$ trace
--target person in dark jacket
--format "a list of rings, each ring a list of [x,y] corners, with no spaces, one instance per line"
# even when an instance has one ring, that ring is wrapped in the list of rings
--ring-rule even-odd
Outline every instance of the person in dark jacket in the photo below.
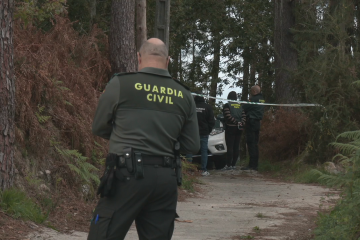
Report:
[[[199,129],[200,141],[201,162],[201,166],[202,176],[207,176],[211,174],[207,171],[208,153],[208,143],[209,135],[211,132],[215,124],[215,121],[213,112],[212,108],[209,104],[205,103],[205,99],[203,97],[199,96],[195,96],[194,100],[195,100],[197,115],[198,125]],[[187,153],[186,158],[191,161],[192,159],[192,155]]]
[[[239,103],[233,102],[231,100],[237,101],[237,95],[235,91],[231,91],[228,95],[227,99],[230,100],[223,107],[223,113],[225,121],[225,139],[227,147],[226,166],[221,170],[231,170],[236,168],[235,166],[239,155],[240,139],[245,125],[246,117],[245,113],[242,109],[242,107]]]
[[[259,151],[258,148],[259,137],[260,125],[260,121],[262,120],[264,112],[264,105],[248,104],[243,104],[243,108],[246,114],[246,131],[247,145],[250,158],[249,165],[246,167],[241,168],[241,170],[258,170]],[[251,88],[250,95],[251,95],[250,100],[252,102],[258,102],[263,103],[265,102],[259,86],[256,85]]]

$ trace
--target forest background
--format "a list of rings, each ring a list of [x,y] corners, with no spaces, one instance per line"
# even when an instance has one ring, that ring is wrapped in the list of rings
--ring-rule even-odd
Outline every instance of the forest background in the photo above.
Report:
[[[319,170],[311,172],[314,179],[333,186],[338,185],[344,187],[344,197],[332,213],[319,218],[319,227],[317,235],[320,239],[333,239],[325,237],[346,236],[338,239],[357,239],[360,231],[360,217],[348,205],[359,209],[360,203],[357,193],[360,189],[358,164],[360,160],[360,135],[359,131],[360,111],[359,79],[360,51],[360,0],[172,0],[170,11],[170,51],[171,61],[169,70],[173,77],[187,85],[193,91],[200,91],[211,96],[221,96],[225,88],[241,88],[238,99],[247,100],[250,86],[257,84],[261,86],[266,102],[277,103],[317,103],[323,107],[299,108],[267,107],[261,130],[261,158],[274,164],[281,162],[310,164]],[[135,17],[139,9],[133,0],[116,1],[103,0],[16,0],[13,9],[14,74],[16,78],[15,113],[14,167],[9,168],[10,174],[2,174],[2,188],[14,185],[21,188],[41,205],[40,213],[49,207],[41,194],[35,194],[37,188],[46,181],[39,179],[39,170],[46,177],[45,170],[50,168],[51,176],[45,184],[57,198],[71,189],[88,201],[92,201],[106,152],[107,142],[92,135],[91,125],[98,98],[114,72],[136,70],[136,24]],[[146,5],[146,21],[147,37],[153,37],[156,0],[147,0]],[[326,161],[333,161],[344,170],[338,175],[325,174],[319,166]],[[210,101],[216,112],[220,112],[222,102]],[[2,207],[6,209],[4,193],[2,193]],[[335,227],[340,221],[346,226],[340,229]],[[242,159],[246,152],[243,138]],[[117,20],[123,23],[119,26],[113,23]],[[113,46],[117,39],[120,46]],[[128,41],[131,45],[120,45]]]

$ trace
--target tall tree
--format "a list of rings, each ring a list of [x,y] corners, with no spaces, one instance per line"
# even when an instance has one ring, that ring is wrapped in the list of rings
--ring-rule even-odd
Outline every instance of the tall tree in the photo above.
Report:
[[[112,0],[111,16],[110,31],[109,43],[110,53],[110,58],[112,73],[121,72],[132,72],[136,71],[136,57],[135,34],[135,0]]]
[[[221,52],[221,39],[220,32],[215,30],[214,32],[213,30],[213,39],[214,37],[213,43],[213,47],[214,51],[211,72],[211,77],[210,92],[210,96],[217,96],[217,90],[219,79],[220,62]],[[215,99],[210,99],[208,103],[215,107]]]
[[[295,1],[291,0],[275,0],[275,28],[274,37],[275,59],[275,84],[276,100],[279,102],[296,102],[297,98],[291,83],[291,76],[292,72],[297,68],[297,54],[296,50],[292,48],[293,36],[291,32],[291,28],[295,27],[295,18],[293,13],[295,5]]]
[[[142,43],[147,40],[147,36],[146,17],[146,0],[136,0],[136,43],[137,49],[138,51],[142,44]]]
[[[14,153],[13,149],[15,137],[14,125],[15,107],[15,85],[13,65],[13,18],[14,0],[2,0],[0,3],[0,22],[1,30],[0,39],[0,188],[3,189],[10,187],[13,182],[14,162],[13,164]]]

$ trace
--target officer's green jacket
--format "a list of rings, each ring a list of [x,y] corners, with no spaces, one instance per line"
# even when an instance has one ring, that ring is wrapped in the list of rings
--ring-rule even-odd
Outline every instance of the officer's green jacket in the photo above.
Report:
[[[264,105],[248,104],[243,104],[242,106],[244,111],[245,111],[247,118],[259,120],[262,120],[264,112]],[[250,101],[253,102],[258,102],[263,103],[265,102],[262,94],[260,93],[252,97],[251,95],[251,97]]]
[[[118,74],[111,79],[100,98],[94,119],[92,127],[93,134],[109,140],[109,152],[113,153],[122,154],[124,147],[130,147],[142,153],[150,155],[167,156],[173,156],[173,152],[174,142],[178,139],[180,143],[181,147],[180,151],[184,153],[197,153],[200,147],[200,143],[196,109],[194,101],[189,90],[188,90],[177,81],[172,79],[168,71],[164,69],[152,68],[144,68],[136,73]]]

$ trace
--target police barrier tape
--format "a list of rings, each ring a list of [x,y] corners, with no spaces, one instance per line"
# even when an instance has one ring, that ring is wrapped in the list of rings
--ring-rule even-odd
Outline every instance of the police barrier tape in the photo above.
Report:
[[[231,100],[231,102],[242,103],[260,105],[276,106],[293,107],[323,107],[322,105],[318,104],[299,103],[297,104],[277,104],[269,103],[251,102],[245,101]],[[229,101],[229,99],[220,98],[216,97],[209,96],[195,93],[190,93],[195,96],[200,96],[205,98],[209,98],[218,100]]]

